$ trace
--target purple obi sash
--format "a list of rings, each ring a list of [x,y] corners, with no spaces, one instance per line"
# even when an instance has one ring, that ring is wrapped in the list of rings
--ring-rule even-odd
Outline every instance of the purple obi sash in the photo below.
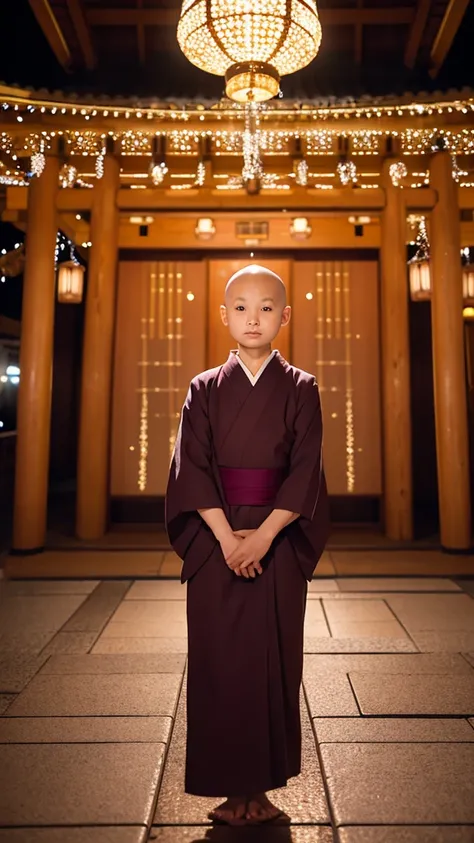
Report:
[[[261,506],[271,505],[274,501],[286,474],[285,469],[255,469],[218,467],[226,501],[230,505],[238,505]]]

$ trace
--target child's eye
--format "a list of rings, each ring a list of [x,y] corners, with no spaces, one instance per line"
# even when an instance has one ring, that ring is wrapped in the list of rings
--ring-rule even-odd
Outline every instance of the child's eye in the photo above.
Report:
[[[244,306],[242,305],[238,305],[240,306],[236,306],[236,310],[238,311],[242,311],[244,310]]]
[[[264,311],[271,312],[272,310],[273,309],[269,306],[265,306],[262,308]]]

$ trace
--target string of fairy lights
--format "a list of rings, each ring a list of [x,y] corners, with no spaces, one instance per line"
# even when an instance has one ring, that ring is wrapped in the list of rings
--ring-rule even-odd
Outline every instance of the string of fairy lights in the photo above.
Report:
[[[390,175],[396,187],[422,187],[429,183],[428,170],[409,172],[407,161],[431,154],[435,149],[444,148],[450,151],[453,162],[453,177],[461,187],[474,187],[466,159],[461,164],[457,158],[474,154],[474,127],[470,118],[474,110],[474,97],[453,102],[389,104],[361,106],[350,104],[328,108],[304,106],[298,109],[265,105],[228,106],[225,101],[208,108],[198,106],[166,109],[84,106],[69,103],[21,102],[3,102],[0,111],[0,129],[2,112],[11,112],[22,126],[16,134],[10,126],[0,133],[0,151],[3,155],[0,170],[0,185],[25,186],[31,176],[40,177],[45,165],[45,156],[59,137],[64,148],[64,162],[60,174],[60,185],[65,188],[90,187],[103,176],[106,145],[112,139],[116,155],[137,160],[139,173],[122,172],[122,180],[133,180],[129,187],[163,186],[176,191],[210,185],[201,150],[205,142],[208,158],[239,157],[244,160],[239,176],[232,165],[225,181],[216,185],[218,190],[234,190],[244,187],[251,179],[257,179],[262,189],[290,190],[293,185],[325,190],[347,185],[370,189],[379,187],[357,163],[357,157],[384,156],[388,137],[395,140],[400,159],[391,166]],[[310,121],[338,120],[342,118],[390,118],[400,121],[400,128],[382,129],[375,120],[373,128],[345,129],[343,125],[325,129],[308,125]],[[144,123],[143,129],[90,129],[90,119],[128,119]],[[453,114],[461,125],[407,127],[402,124],[407,117],[428,118],[439,115],[448,121]],[[179,172],[172,173],[173,157],[196,157],[194,174],[185,176],[186,183],[178,184]],[[26,131],[28,119],[37,120],[37,114],[55,117],[55,129]],[[308,160],[318,161],[318,156],[336,160],[331,173],[317,171]],[[272,172],[271,159],[276,156],[287,156],[291,162],[286,173]],[[305,120],[307,124],[276,129],[267,128],[268,120],[286,121]],[[84,129],[61,127],[62,117],[84,118]],[[241,128],[221,129],[218,122],[224,118],[241,121]],[[200,130],[175,125],[191,119],[208,124]],[[84,173],[79,159],[94,159],[92,171]],[[159,130],[145,125],[151,120],[161,123]],[[29,158],[28,173],[19,165]],[[151,159],[142,173],[144,157]],[[294,156],[295,143],[299,145],[300,155]],[[212,180],[223,179],[224,175],[215,173]],[[161,149],[160,157],[156,155],[157,139]],[[13,162],[10,169],[5,164],[5,157]],[[369,174],[377,179],[379,172]]]

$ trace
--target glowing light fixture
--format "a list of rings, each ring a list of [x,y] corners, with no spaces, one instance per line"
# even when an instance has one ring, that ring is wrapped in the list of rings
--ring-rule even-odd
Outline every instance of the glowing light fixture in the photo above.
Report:
[[[58,271],[58,302],[65,303],[79,304],[82,300],[85,268],[75,260],[60,263]]]
[[[261,102],[278,95],[281,76],[293,73],[308,65],[317,55],[321,40],[321,29],[315,0],[183,0],[177,32],[177,40],[184,54],[192,64],[203,70],[216,75],[225,76],[227,96],[238,102]]]
[[[301,217],[297,217],[292,220],[290,227],[290,233],[293,239],[300,240],[307,239],[311,235],[312,231],[307,218]]]
[[[430,260],[428,235],[427,234],[425,217],[420,217],[416,244],[418,248],[414,257],[408,262],[409,272],[410,293],[412,300],[417,301],[428,300],[431,296],[431,283]]]
[[[195,235],[198,239],[203,240],[210,240],[214,235],[216,230],[214,224],[213,220],[210,218],[198,218],[195,230]]]

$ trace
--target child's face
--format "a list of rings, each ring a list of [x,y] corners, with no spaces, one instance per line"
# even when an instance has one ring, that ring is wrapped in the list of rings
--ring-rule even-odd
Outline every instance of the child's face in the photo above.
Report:
[[[226,299],[226,305],[221,307],[221,314],[224,324],[228,326],[233,339],[242,347],[256,349],[270,345],[278,333],[281,326],[287,324],[290,318],[290,308],[286,306],[282,289],[272,278],[265,275],[250,274],[243,276],[231,284]]]

